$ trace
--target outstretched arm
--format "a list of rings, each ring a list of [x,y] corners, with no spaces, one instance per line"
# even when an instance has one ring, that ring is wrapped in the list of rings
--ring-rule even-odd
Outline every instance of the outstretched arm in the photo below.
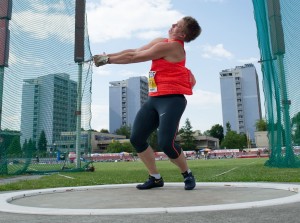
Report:
[[[155,44],[149,48],[141,50],[128,51],[121,54],[116,55],[110,54],[106,55],[109,57],[109,62],[113,64],[125,64],[143,62],[151,60],[158,59],[164,57],[168,52],[170,47],[171,46],[163,42],[160,42]]]
[[[163,40],[165,39],[163,38],[157,38],[153,40],[149,43],[148,44],[136,49],[128,49],[115,53],[111,53],[107,55],[112,56],[119,56],[123,54],[128,53],[136,52],[148,49],[150,48],[157,43],[162,41]]]
[[[168,43],[161,41],[165,39],[163,38],[157,38],[146,45],[140,48],[136,49],[128,49],[117,53],[98,55],[95,56],[94,59],[96,66],[99,66],[107,64],[105,63],[120,64],[125,64],[143,62],[155,59],[158,59],[166,56],[171,52],[175,45],[171,44],[166,44]]]

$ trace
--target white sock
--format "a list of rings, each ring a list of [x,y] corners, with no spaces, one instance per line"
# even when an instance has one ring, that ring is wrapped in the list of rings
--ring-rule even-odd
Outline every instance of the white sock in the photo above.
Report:
[[[150,176],[152,176],[156,179],[160,179],[161,177],[161,175],[159,174],[150,174]]]

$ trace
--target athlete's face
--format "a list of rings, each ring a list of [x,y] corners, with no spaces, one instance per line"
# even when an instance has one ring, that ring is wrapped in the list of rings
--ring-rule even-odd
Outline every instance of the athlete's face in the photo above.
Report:
[[[180,19],[177,23],[173,24],[172,23],[172,27],[169,30],[169,36],[173,38],[180,39],[184,38],[184,20],[182,19],[181,21]]]

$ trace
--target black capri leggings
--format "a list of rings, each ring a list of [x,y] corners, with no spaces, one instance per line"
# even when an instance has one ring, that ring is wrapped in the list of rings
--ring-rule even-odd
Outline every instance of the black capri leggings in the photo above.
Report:
[[[145,104],[141,108],[137,114],[133,125],[132,130],[130,141],[135,148],[138,153],[145,151],[149,145],[147,140],[151,133],[156,129],[158,129],[158,145],[164,152],[169,158],[174,159],[178,158],[181,153],[181,148],[175,141],[176,136],[178,129],[179,123],[182,115],[185,109],[187,103],[186,98],[182,95],[164,95],[166,96],[149,97]]]

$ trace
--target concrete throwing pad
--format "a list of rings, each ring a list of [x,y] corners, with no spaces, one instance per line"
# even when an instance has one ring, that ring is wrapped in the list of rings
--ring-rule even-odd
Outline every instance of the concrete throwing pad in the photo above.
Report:
[[[193,191],[185,191],[183,188],[183,183],[165,183],[164,188],[156,188],[149,190],[138,190],[135,188],[136,184],[102,185],[94,186],[72,187],[57,188],[16,192],[0,194],[0,211],[3,212],[29,214],[56,215],[107,215],[130,214],[163,213],[197,212],[253,208],[291,203],[296,202],[300,202],[300,185],[288,184],[258,183],[198,183],[197,186]]]

